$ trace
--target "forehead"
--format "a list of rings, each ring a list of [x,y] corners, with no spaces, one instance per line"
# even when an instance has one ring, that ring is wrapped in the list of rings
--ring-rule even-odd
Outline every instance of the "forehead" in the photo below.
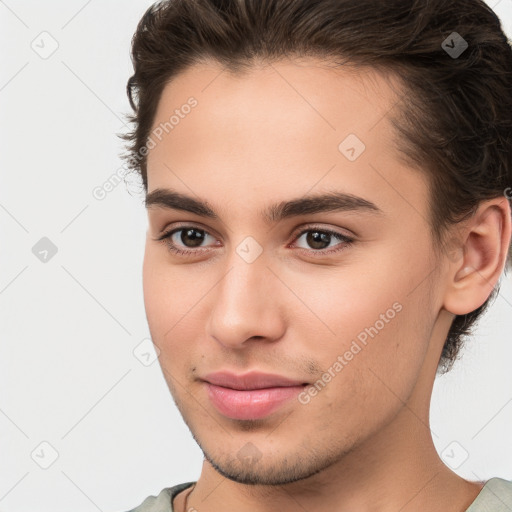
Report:
[[[393,73],[366,67],[352,65],[336,66],[330,62],[310,58],[286,59],[271,63],[261,62],[236,73],[229,71],[213,60],[195,64],[168,82],[162,93],[153,124],[153,129],[169,120],[170,114],[183,108],[191,96],[196,98],[203,113],[216,121],[215,128],[231,126],[234,130],[241,124],[247,124],[259,129],[258,121],[271,128],[270,121],[299,119],[308,120],[312,129],[329,128],[333,131],[353,130],[361,133],[374,127],[397,103],[402,93],[401,84]],[[289,132],[295,127],[290,124]]]
[[[390,117],[398,107],[402,85],[394,75],[373,69],[350,66],[335,67],[323,61],[310,58],[256,64],[240,75],[231,73],[215,62],[205,62],[192,66],[167,84],[160,99],[150,135],[155,143],[148,155],[148,191],[167,185],[183,189],[183,185],[203,197],[215,191],[221,205],[223,194],[236,190],[247,196],[267,187],[269,192],[293,188],[289,195],[303,194],[319,183],[326,187],[345,187],[347,192],[365,197],[365,193],[380,192],[382,207],[388,201],[397,201],[393,181],[399,181],[406,186],[409,193],[425,184],[420,174],[414,173],[401,162]],[[383,179],[388,182],[387,191],[383,193]]]

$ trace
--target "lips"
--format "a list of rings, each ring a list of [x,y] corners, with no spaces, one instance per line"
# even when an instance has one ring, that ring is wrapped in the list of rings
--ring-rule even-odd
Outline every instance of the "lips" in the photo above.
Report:
[[[210,401],[217,411],[229,418],[243,420],[253,420],[265,417],[278,409],[291,399],[299,394],[307,383],[278,375],[256,372],[252,372],[240,375],[227,372],[217,372],[206,375],[203,379],[205,383]]]
[[[250,390],[277,387],[283,387],[301,385],[305,383],[301,381],[290,379],[280,375],[257,372],[252,372],[240,375],[233,374],[228,372],[217,372],[206,375],[203,380],[215,385],[238,390]]]

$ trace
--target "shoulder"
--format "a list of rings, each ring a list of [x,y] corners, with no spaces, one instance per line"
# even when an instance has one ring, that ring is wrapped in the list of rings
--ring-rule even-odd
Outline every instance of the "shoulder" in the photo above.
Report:
[[[187,482],[163,489],[157,496],[148,496],[139,506],[127,512],[173,512],[172,501],[175,496],[183,490],[191,486],[195,482]]]
[[[465,512],[510,512],[512,509],[512,481],[497,477],[494,477],[487,481],[475,500]]]

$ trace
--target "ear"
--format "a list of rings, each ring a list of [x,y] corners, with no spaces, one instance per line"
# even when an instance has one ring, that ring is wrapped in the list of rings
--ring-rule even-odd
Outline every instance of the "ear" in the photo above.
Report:
[[[462,256],[456,260],[452,259],[449,265],[448,281],[446,286],[443,307],[455,315],[462,315],[472,312],[483,304],[488,298],[499,279],[506,263],[511,237],[511,208],[506,196],[481,202],[477,210],[471,218],[464,223],[464,227],[461,231],[462,235],[460,248]]]

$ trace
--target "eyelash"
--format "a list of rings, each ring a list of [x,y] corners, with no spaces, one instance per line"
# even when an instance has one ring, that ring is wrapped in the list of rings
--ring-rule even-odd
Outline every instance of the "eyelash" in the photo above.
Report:
[[[354,239],[340,233],[331,230],[313,226],[309,226],[301,231],[294,237],[294,241],[298,240],[303,235],[310,232],[318,232],[323,234],[327,234],[344,243],[338,244],[337,248],[328,250],[324,249],[320,249],[316,250],[312,249],[309,250],[301,248],[297,249],[310,255],[315,253],[321,256],[329,255],[343,251],[354,243]],[[169,250],[175,254],[186,257],[190,257],[197,256],[198,253],[202,253],[208,251],[208,249],[192,249],[184,250],[177,247],[171,240],[172,234],[189,229],[193,229],[204,233],[211,236],[206,230],[192,225],[186,225],[171,230],[164,233],[159,237],[156,240],[165,244]]]

